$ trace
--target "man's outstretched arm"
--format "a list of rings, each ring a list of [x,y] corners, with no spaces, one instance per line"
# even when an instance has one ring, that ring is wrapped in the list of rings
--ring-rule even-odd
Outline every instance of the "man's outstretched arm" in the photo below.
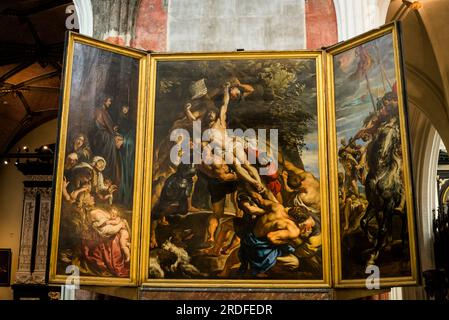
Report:
[[[190,120],[192,121],[196,121],[197,119],[193,114],[191,111],[192,104],[188,103],[185,105],[185,109],[184,109],[186,117]]]
[[[245,202],[243,205],[248,212],[253,215],[260,216],[266,214],[266,211],[263,209],[255,205],[251,205],[249,202]]]
[[[230,84],[228,83],[226,83],[224,87],[223,103],[220,109],[220,119],[222,127],[226,128],[226,116],[230,99],[229,90]]]

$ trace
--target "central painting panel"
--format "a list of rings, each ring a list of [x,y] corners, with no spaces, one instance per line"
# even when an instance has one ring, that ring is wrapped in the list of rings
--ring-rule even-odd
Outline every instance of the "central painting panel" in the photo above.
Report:
[[[201,54],[151,55],[150,117],[147,133],[148,142],[145,178],[145,187],[142,274],[145,284],[153,286],[184,286],[329,287],[328,203],[323,87],[321,52],[248,53],[238,52],[225,54]]]

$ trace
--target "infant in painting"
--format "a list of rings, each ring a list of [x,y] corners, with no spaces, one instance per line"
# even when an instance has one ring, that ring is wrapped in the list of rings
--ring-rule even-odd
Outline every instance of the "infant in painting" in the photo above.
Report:
[[[90,212],[92,223],[93,228],[103,237],[111,237],[119,233],[119,240],[121,249],[125,257],[125,261],[128,262],[130,261],[130,243],[129,226],[126,220],[119,216],[119,212],[117,208],[113,207],[109,212],[103,209],[96,208]]]

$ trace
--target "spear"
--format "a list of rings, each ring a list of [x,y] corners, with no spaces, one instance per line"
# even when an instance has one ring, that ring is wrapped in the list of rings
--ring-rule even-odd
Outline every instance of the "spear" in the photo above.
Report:
[[[374,97],[372,93],[369,79],[368,74],[369,73],[365,72],[365,76],[367,87],[371,100],[373,107],[374,112],[376,112],[377,111],[376,104]]]
[[[387,91],[385,81],[386,81],[391,91],[392,87],[391,83],[389,80],[386,73],[383,63],[381,58],[380,49],[377,43],[376,42],[375,46],[378,59],[379,67],[380,65],[382,81],[384,89],[384,95]]]
[[[357,69],[350,77],[351,80],[356,80],[364,77],[366,81],[367,88],[370,96],[374,111],[377,112],[376,104],[371,88],[370,80],[369,79],[368,72],[372,65],[372,60],[365,47],[361,46],[356,49],[356,54],[359,58]]]

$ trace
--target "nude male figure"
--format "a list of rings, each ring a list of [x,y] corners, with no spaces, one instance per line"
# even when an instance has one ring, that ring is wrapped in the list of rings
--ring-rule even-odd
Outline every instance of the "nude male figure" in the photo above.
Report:
[[[203,142],[203,149],[210,153],[219,151],[220,154],[227,159],[233,160],[229,163],[241,179],[249,183],[260,192],[264,191],[264,187],[258,172],[256,168],[249,163],[247,155],[244,149],[245,142],[237,137],[230,137],[227,133],[227,112],[230,99],[230,83],[226,83],[224,86],[224,90],[223,101],[218,114],[214,111],[209,111],[203,119],[206,121],[206,129],[209,129],[209,136],[210,142]],[[185,111],[187,118],[193,122],[199,120],[191,111],[191,105],[189,102],[185,107]],[[232,150],[228,150],[232,146]]]
[[[251,214],[259,217],[256,223],[253,231],[255,236],[258,238],[266,237],[273,244],[284,244],[291,240],[295,239],[311,230],[315,223],[312,217],[310,217],[305,221],[299,224],[287,213],[294,208],[285,208],[282,204],[264,198],[258,193],[250,191],[250,195],[256,202],[244,201],[241,205],[245,211]]]
[[[308,237],[312,232],[315,225],[315,220],[310,216],[304,213],[305,210],[298,207],[288,208],[277,202],[265,198],[259,193],[249,190],[247,197],[240,195],[240,199],[239,204],[245,213],[255,217],[254,223],[251,231],[241,235],[242,237],[238,254],[241,264],[240,271],[245,272],[249,267],[252,274],[258,277],[267,277],[267,272],[276,266],[276,269],[283,270],[296,270],[299,266],[299,260],[294,254],[295,248],[303,242],[303,239]],[[218,276],[223,276],[229,272],[229,266],[225,266],[224,270]]]
[[[208,237],[206,242],[213,243],[215,242],[214,235],[219,223],[219,219],[223,216],[224,212],[226,196],[228,194],[233,194],[237,189],[237,182],[238,178],[236,173],[226,164],[223,159],[216,155],[210,154],[207,157],[207,161],[203,161],[198,167],[199,171],[207,181],[207,187],[211,197],[212,209],[212,213],[208,220]],[[238,210],[237,206],[234,202],[237,211]]]
[[[320,193],[320,181],[311,173],[297,167],[289,161],[284,160],[284,171],[281,176],[284,183],[285,192],[296,193],[293,203],[294,206],[301,206],[316,212],[321,210]]]

